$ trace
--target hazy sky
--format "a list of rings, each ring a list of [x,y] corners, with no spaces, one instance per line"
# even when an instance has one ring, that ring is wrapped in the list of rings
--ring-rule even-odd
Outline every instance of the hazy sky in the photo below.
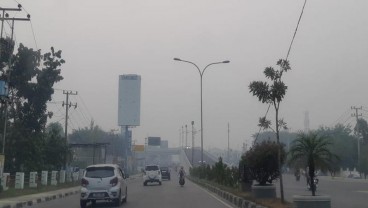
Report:
[[[63,118],[65,110],[59,102],[66,98],[61,89],[78,91],[78,95],[69,97],[72,102],[78,102],[78,108],[70,110],[70,129],[84,128],[92,117],[103,130],[117,129],[118,76],[124,74],[137,74],[142,76],[141,109],[141,126],[133,129],[133,137],[141,144],[146,136],[159,136],[169,141],[170,146],[177,146],[179,139],[179,129],[193,120],[196,128],[200,129],[200,82],[198,70],[188,63],[172,61],[174,57],[192,61],[202,68],[212,62],[231,60],[229,64],[214,65],[207,69],[203,79],[204,137],[205,147],[227,147],[227,124],[230,123],[231,148],[240,149],[243,142],[250,142],[252,133],[258,132],[258,118],[264,115],[268,106],[261,103],[249,93],[248,84],[254,80],[264,80],[263,71],[266,66],[275,66],[277,60],[285,57],[305,0],[115,0],[18,0],[30,14],[38,48],[45,52],[52,46],[63,51],[62,55],[66,62],[62,69],[63,80],[54,87],[58,89],[49,108],[55,112],[54,121],[66,122]],[[346,124],[355,124],[350,106],[363,106],[362,114],[368,116],[367,84],[368,70],[368,0],[308,0],[289,59],[292,69],[283,78],[289,88],[279,112],[293,132],[304,128],[304,112],[309,111],[311,130],[321,125],[331,126],[339,122]],[[32,48],[36,47],[30,22],[17,22],[15,28],[16,41]],[[0,7],[16,7],[17,3],[13,0],[0,0]],[[10,16],[26,17],[25,11]],[[196,134],[196,145],[200,143],[200,134]],[[274,116],[274,111],[270,110],[269,116]],[[8,24],[4,29],[9,33]]]

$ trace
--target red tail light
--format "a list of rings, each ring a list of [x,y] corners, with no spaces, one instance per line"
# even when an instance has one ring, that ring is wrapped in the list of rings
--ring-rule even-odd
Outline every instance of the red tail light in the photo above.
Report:
[[[118,182],[118,178],[116,177],[112,179],[111,178],[110,183],[112,187],[116,186]]]
[[[81,182],[81,186],[85,187],[89,184],[88,180],[87,180],[84,178],[82,178]]]

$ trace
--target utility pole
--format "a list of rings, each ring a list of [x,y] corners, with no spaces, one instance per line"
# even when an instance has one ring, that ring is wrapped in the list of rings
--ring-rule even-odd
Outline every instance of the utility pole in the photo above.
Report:
[[[6,78],[7,76],[6,85],[8,85],[9,87],[11,72],[11,60],[15,45],[15,43],[12,48],[11,45],[13,43],[14,31],[14,27],[15,21],[30,21],[30,16],[28,13],[27,18],[9,18],[9,14],[5,12],[8,11],[21,11],[21,6],[22,5],[18,4],[18,8],[4,8],[0,7],[0,11],[2,11],[1,20],[0,44],[0,59],[1,57],[3,32],[4,22],[6,20],[11,20],[11,35],[9,45],[10,47],[8,63],[8,68]],[[7,93],[4,98],[5,99],[4,112],[4,120],[3,137],[2,146],[1,159],[0,163],[2,164],[2,167],[0,167],[0,176],[2,176],[5,159],[5,155],[6,133],[7,128],[8,112],[8,106],[11,101],[10,100],[10,95],[8,94],[10,91],[8,86]]]
[[[230,152],[229,139],[230,131],[229,122],[228,125],[228,145],[227,158],[228,164],[230,161]]]
[[[182,128],[181,133],[182,131],[181,145],[181,146],[183,150],[183,146],[184,144],[183,145],[184,137],[184,131],[183,127],[184,129],[183,125]]]
[[[2,15],[0,16],[1,18],[1,25],[0,40],[3,38],[3,34],[4,20],[8,20],[13,18],[9,18],[9,14],[5,12],[8,11],[21,11],[21,6],[22,5],[18,4],[18,8],[4,8],[0,7],[0,11],[2,11]],[[2,45],[0,42],[0,56],[1,58],[1,53]],[[18,18],[15,18],[15,20],[18,20]],[[12,28],[14,25],[13,23],[13,25]]]
[[[181,144],[181,136],[182,138],[181,134],[181,130],[179,127],[179,135],[178,148],[180,148]]]
[[[63,90],[63,94],[67,95],[66,96],[66,102],[63,101],[62,106],[66,106],[65,126],[65,141],[67,146],[68,144],[68,140],[67,136],[68,130],[68,118],[69,120],[68,114],[69,108],[73,106],[75,108],[77,108],[77,103],[73,104],[70,102],[69,101],[69,95],[77,95],[77,92],[75,92],[67,90]],[[95,146],[93,146],[93,163],[94,165],[95,155]],[[67,163],[67,152],[69,151],[66,151],[65,160],[65,169],[66,171]]]
[[[187,149],[188,145],[188,136],[187,138],[188,134],[187,125],[185,125],[185,138],[186,136],[185,141],[185,149]]]
[[[191,147],[192,145],[191,152],[191,162],[193,167],[194,165],[194,121],[191,121],[192,129],[192,143]]]
[[[359,119],[358,117],[363,115],[361,114],[360,113],[359,115],[358,110],[362,110],[362,107],[357,108],[359,107],[352,106],[351,109],[356,111],[352,115],[352,117],[356,117],[356,121],[357,125],[356,123],[357,130],[356,128],[357,134],[357,140],[358,154],[357,152],[358,156],[358,162],[357,166],[359,167],[360,159],[360,144],[359,127]]]

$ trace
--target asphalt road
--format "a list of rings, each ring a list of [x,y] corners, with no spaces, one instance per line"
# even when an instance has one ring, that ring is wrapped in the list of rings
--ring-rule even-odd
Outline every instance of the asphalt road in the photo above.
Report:
[[[316,194],[319,195],[329,195],[331,198],[331,206],[334,208],[368,208],[368,180],[356,179],[332,178],[328,176],[319,176],[319,182]],[[305,177],[301,177],[300,181],[296,181],[294,175],[284,174],[284,192],[286,200],[292,202],[292,195],[310,195],[311,197],[311,192],[307,190]],[[277,196],[280,197],[279,188],[277,188]],[[279,180],[276,183],[277,187],[279,184]]]
[[[185,186],[180,187],[178,183],[178,179],[175,171],[172,171],[171,177],[172,177],[171,181],[163,181],[162,185],[150,184],[147,186],[143,186],[143,182],[141,178],[129,181],[128,186],[128,201],[122,205],[122,207],[133,208],[161,207],[186,208],[202,207],[203,208],[231,208],[232,206],[221,200],[212,194],[206,191],[195,184],[187,180]],[[62,208],[66,207],[75,208],[79,207],[79,195],[75,195],[73,196],[42,203],[34,206],[36,208],[45,208],[47,207]],[[112,204],[101,202],[96,204],[94,207],[112,207]],[[90,204],[89,207],[93,207]]]

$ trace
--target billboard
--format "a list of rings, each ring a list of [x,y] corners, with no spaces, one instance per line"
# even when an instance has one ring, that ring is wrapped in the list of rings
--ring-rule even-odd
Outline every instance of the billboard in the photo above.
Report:
[[[118,126],[140,126],[140,108],[141,86],[141,78],[139,75],[131,74],[126,75],[120,75],[119,78],[118,106]]]
[[[159,137],[148,137],[148,145],[151,146],[161,146],[161,138]]]
[[[136,152],[144,152],[145,148],[144,149],[144,145],[133,145],[133,151]]]

